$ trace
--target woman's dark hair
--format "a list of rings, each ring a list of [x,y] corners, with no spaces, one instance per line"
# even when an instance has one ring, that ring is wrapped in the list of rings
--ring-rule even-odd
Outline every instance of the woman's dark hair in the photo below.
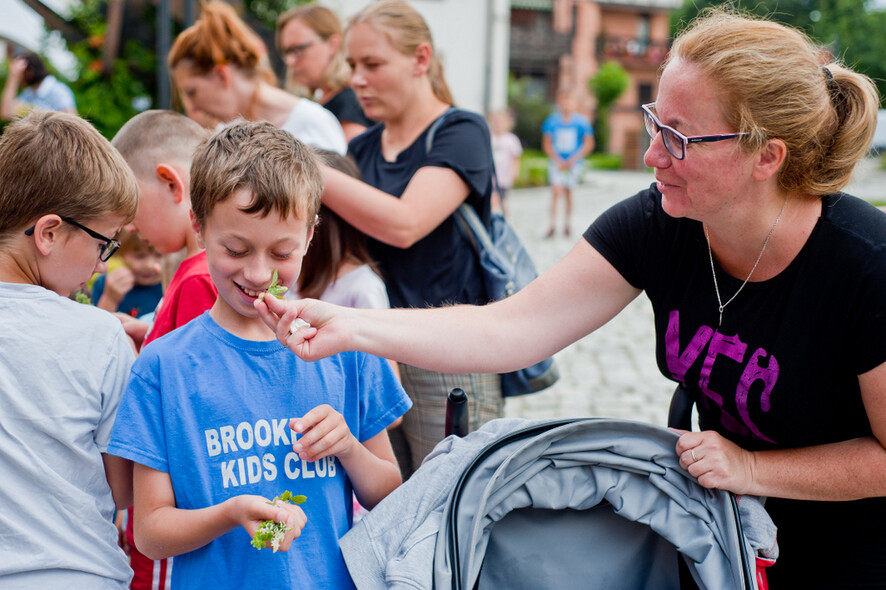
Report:
[[[342,266],[346,262],[367,265],[377,272],[375,264],[369,254],[364,234],[352,226],[327,207],[321,206],[319,213],[319,220],[310,246],[303,260],[301,272],[298,279],[299,297],[317,299],[335,281]],[[360,171],[353,159],[330,151],[317,149],[318,157],[331,167],[360,180]]]

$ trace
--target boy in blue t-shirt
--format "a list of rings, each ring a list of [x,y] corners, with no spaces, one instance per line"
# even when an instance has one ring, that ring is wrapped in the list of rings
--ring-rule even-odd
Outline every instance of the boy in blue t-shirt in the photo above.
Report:
[[[294,286],[314,230],[323,182],[314,154],[289,134],[267,123],[241,122],[221,129],[196,151],[191,170],[192,219],[219,295],[211,310],[146,346],[135,363],[109,447],[110,452],[135,461],[135,536],[142,553],[155,559],[176,555],[172,588],[353,588],[337,542],[352,524],[352,492],[366,506],[371,508],[402,482],[385,428],[412,405],[386,361],[364,353],[346,353],[313,363],[303,362],[278,342],[253,305],[268,292],[276,273],[282,285]],[[276,551],[253,549],[249,539],[266,519],[289,526]],[[302,506],[268,500],[288,491],[308,498]]]
[[[544,151],[550,159],[548,172],[549,182],[552,187],[552,201],[550,213],[550,225],[546,237],[553,237],[555,233],[557,205],[560,196],[564,196],[565,210],[564,235],[570,235],[570,224],[572,209],[572,189],[578,182],[584,166],[584,157],[594,149],[594,134],[593,129],[587,117],[575,111],[575,100],[570,90],[560,90],[557,95],[558,111],[550,115],[542,125]]]

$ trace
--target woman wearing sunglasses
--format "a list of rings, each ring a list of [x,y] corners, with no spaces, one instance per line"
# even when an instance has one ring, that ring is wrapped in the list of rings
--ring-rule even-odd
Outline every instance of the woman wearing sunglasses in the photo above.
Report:
[[[697,21],[676,39],[661,76],[656,103],[642,108],[652,141],[644,160],[655,172],[656,183],[598,217],[566,257],[517,295],[485,307],[457,306],[436,310],[347,311],[316,302],[290,303],[277,336],[303,358],[316,358],[350,346],[410,364],[441,371],[510,371],[543,359],[603,325],[643,291],[651,299],[655,315],[657,361],[661,371],[695,395],[701,431],[683,433],[675,447],[682,465],[704,486],[767,497],[766,507],[778,527],[779,559],[770,572],[771,588],[886,587],[886,298],[886,216],[866,202],[839,192],[870,145],[879,98],[870,80],[829,59],[800,32],[771,22],[715,11]],[[296,315],[311,325],[290,335],[285,328]],[[273,304],[265,319],[272,324],[286,307]]]

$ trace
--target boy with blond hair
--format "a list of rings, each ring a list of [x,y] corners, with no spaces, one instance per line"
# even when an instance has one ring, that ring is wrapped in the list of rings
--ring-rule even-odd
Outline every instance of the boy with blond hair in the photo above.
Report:
[[[111,444],[112,452],[135,461],[136,541],[144,553],[156,559],[175,555],[174,587],[240,588],[259,584],[264,588],[353,588],[337,542],[352,524],[352,491],[363,505],[371,508],[402,482],[385,428],[412,405],[386,361],[363,353],[346,353],[315,363],[303,362],[281,345],[256,311],[256,301],[266,296],[276,277],[283,286],[294,287],[317,220],[323,181],[314,153],[288,133],[264,122],[240,122],[222,129],[197,150],[191,173],[191,203],[198,242],[205,247],[209,270],[219,294],[209,312],[147,346],[136,361]],[[266,519],[282,523],[288,530],[275,548],[289,553],[283,556],[250,548],[250,538]],[[286,491],[308,497],[304,506],[268,501]]]
[[[132,464],[105,452],[133,358],[132,348],[119,322],[106,312],[71,300],[68,295],[81,289],[95,272],[107,272],[107,260],[120,245],[113,237],[136,215],[138,184],[122,158],[90,124],[73,114],[36,110],[7,127],[0,140],[0,323],[0,469],[4,482],[0,489],[0,586],[7,588],[126,588],[132,572],[118,543],[113,519],[116,507],[126,508],[132,499]]]

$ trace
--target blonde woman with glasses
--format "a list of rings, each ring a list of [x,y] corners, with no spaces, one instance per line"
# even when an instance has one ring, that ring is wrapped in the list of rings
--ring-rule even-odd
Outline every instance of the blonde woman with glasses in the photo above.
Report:
[[[351,70],[350,83],[367,116],[379,122],[349,143],[349,153],[358,164],[362,181],[324,165],[325,187],[322,203],[368,237],[370,253],[382,277],[392,307],[424,307],[455,303],[484,303],[489,301],[478,260],[471,244],[458,228],[452,213],[463,203],[469,203],[488,224],[491,214],[493,160],[488,126],[481,115],[455,108],[427,22],[411,4],[398,0],[385,0],[370,3],[350,20],[344,42],[346,58]],[[444,436],[446,391],[461,386],[471,397],[471,428],[502,415],[503,405],[499,376],[484,371],[439,373],[401,364],[399,375],[415,406],[404,417],[401,429],[392,434],[402,468],[408,476]]]
[[[886,588],[886,326],[886,216],[866,202],[841,192],[871,142],[879,99],[872,81],[829,58],[801,32],[769,21],[714,10],[677,36],[662,73],[655,103],[643,109],[652,141],[644,160],[654,170],[656,183],[597,218],[565,258],[517,295],[487,306],[452,306],[437,310],[351,310],[312,301],[272,304],[264,318],[273,325],[281,314],[277,337],[303,358],[317,358],[350,347],[437,371],[508,371],[533,364],[598,329],[644,291],[654,308],[659,370],[691,392],[697,402],[700,431],[682,433],[675,447],[681,463],[703,486],[767,497],[766,506],[778,528],[779,558],[770,573],[771,588]],[[290,334],[287,328],[296,315],[311,325]]]
[[[288,80],[307,90],[311,98],[317,97],[318,102],[333,113],[340,122],[348,141],[375,123],[366,116],[353,90],[348,85],[351,72],[344,55],[344,32],[336,14],[329,9],[316,3],[311,3],[290,9],[279,17],[277,23],[277,45],[287,67]]]

